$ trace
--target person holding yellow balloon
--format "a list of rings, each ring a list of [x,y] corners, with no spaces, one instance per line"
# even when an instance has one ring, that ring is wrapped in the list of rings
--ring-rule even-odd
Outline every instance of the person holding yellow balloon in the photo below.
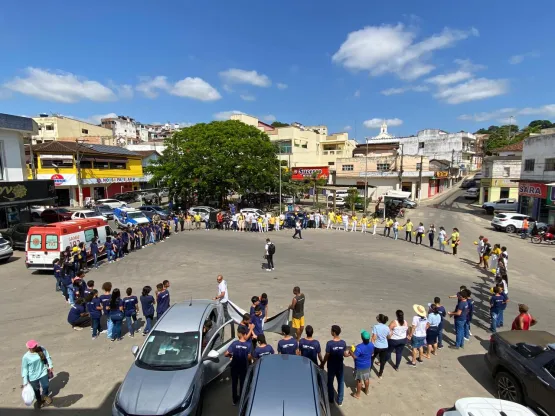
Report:
[[[405,224],[403,226],[406,230],[405,241],[413,242],[412,241],[412,236],[413,224],[409,218]]]
[[[445,245],[447,244],[446,239],[446,232],[443,226],[440,226],[438,235],[439,249],[441,252],[445,253]]]
[[[452,252],[453,255],[457,255],[457,250],[458,246],[460,243],[460,234],[458,228],[453,228],[453,231],[450,238],[446,241],[451,242]]]

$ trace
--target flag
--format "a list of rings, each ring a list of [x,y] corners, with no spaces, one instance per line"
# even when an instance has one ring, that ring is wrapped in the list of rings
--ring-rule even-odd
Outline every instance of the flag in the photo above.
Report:
[[[285,324],[289,324],[289,309],[287,309],[271,317],[269,317],[263,325],[263,330],[266,332],[273,332],[281,335],[281,327]],[[242,321],[242,317],[247,312],[231,301],[228,301],[228,312],[231,318],[238,324]]]

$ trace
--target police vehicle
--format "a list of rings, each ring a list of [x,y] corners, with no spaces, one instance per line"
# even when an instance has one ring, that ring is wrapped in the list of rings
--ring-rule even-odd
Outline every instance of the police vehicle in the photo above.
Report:
[[[148,224],[149,220],[144,213],[136,209],[132,208],[120,207],[122,208],[114,208],[114,220],[117,226],[121,228],[126,227],[143,224]]]

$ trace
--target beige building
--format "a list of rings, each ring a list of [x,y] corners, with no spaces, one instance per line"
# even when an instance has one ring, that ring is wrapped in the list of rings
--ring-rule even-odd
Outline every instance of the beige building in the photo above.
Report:
[[[271,141],[279,145],[278,158],[282,160],[284,165],[291,167],[311,167],[328,166],[331,170],[335,170],[336,160],[343,157],[351,157],[353,151],[356,147],[356,141],[348,138],[348,133],[335,133],[328,135],[326,126],[304,126],[299,123],[294,123],[289,126],[277,128],[263,122],[254,117],[243,114],[239,114],[229,117],[233,120],[237,120],[256,127],[269,135]]]
[[[83,138],[89,143],[94,144],[114,145],[112,130],[79,120],[74,119],[59,115],[50,115],[42,114],[38,117],[32,118],[38,124],[38,134],[32,136],[33,144],[44,143],[58,140],[63,141],[72,141]]]

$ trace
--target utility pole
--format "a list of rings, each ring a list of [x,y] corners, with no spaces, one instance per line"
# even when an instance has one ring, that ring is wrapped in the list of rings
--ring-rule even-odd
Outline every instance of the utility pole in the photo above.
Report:
[[[449,172],[449,177],[450,185],[452,186],[453,184],[452,171],[454,163],[454,155],[455,151],[453,148],[452,153],[452,155],[450,167]]]
[[[279,215],[283,214],[282,213],[282,168],[281,159],[279,159]],[[277,220],[279,221],[279,217]],[[280,155],[281,157],[281,152]]]
[[[75,142],[76,142],[76,158],[77,180],[78,189],[79,203],[79,207],[83,207],[83,197],[82,182],[81,167],[80,163],[83,156],[83,154],[82,153],[80,157],[79,148],[81,144],[80,140],[84,140],[81,138],[76,138]]]
[[[419,187],[418,198],[418,202],[420,205],[422,186],[422,179],[423,161],[423,155],[422,153],[420,161],[419,178]]]
[[[402,177],[404,172],[403,171],[403,164],[404,152],[404,148],[403,144],[398,145],[401,147],[401,157],[399,173],[399,181],[402,187]]]
[[[365,168],[365,184],[364,205],[364,214],[367,215],[367,209],[368,201],[367,203],[368,189],[368,150],[369,152],[368,145],[368,138],[366,138],[366,147]]]
[[[33,147],[32,136],[29,140],[30,161],[32,178],[34,180],[38,179],[37,178],[36,168],[35,164],[34,159]]]

